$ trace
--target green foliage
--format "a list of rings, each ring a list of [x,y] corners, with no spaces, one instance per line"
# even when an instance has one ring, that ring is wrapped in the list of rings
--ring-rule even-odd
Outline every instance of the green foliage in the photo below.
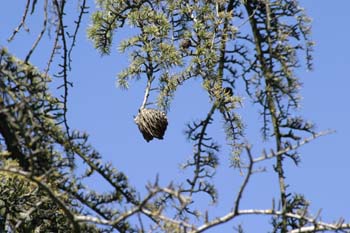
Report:
[[[0,199],[0,212],[3,222],[3,226],[7,225],[7,230],[16,229],[16,232],[65,232],[70,231],[69,221],[64,214],[54,202],[45,195],[36,185],[29,181],[18,176],[8,174],[1,172]]]
[[[111,210],[108,206],[114,203],[124,203],[124,201],[137,203],[132,190],[129,186],[125,175],[117,171],[109,164],[104,164],[99,154],[87,142],[87,135],[76,132],[68,136],[61,126],[63,122],[64,106],[58,99],[50,95],[47,85],[50,80],[47,75],[41,74],[31,65],[14,58],[4,49],[0,49],[0,153],[1,157],[0,170],[1,177],[0,196],[2,227],[20,232],[79,232],[85,228],[87,233],[100,231],[94,226],[83,222],[77,225],[72,218],[73,214],[79,214],[85,205],[100,215],[111,218],[119,213],[116,209]],[[96,172],[112,185],[114,191],[105,193],[89,192],[83,181]],[[70,165],[68,156],[72,154],[79,157],[88,164],[85,175],[81,176],[67,173],[68,169],[73,169]],[[128,233],[130,227],[126,222],[120,221],[115,227]]]
[[[66,162],[62,159],[54,145],[58,140],[62,140],[65,137],[61,129],[57,124],[62,121],[62,106],[57,98],[55,98],[48,94],[48,90],[47,83],[50,81],[48,77],[39,73],[33,66],[22,62],[9,55],[5,49],[0,49],[0,105],[1,109],[0,116],[1,118],[0,129],[3,139],[6,144],[6,148],[10,153],[11,158],[17,160],[22,168],[27,171],[32,170],[36,176],[46,173],[53,165],[60,167],[67,166]]]
[[[130,50],[131,62],[127,69],[118,74],[118,84],[123,87],[128,88],[128,80],[135,77],[139,78],[144,77],[157,83],[160,89],[158,97],[158,106],[164,109],[168,109],[171,97],[178,86],[188,79],[200,76],[203,78],[203,86],[209,90],[213,85],[217,76],[215,69],[218,64],[222,31],[222,22],[231,16],[223,13],[217,16],[214,3],[208,2],[203,5],[190,4],[176,1],[167,2],[154,1],[151,6],[141,1],[132,4],[124,1],[106,1],[99,4],[100,10],[94,13],[92,19],[93,24],[88,31],[88,35],[94,42],[96,48],[103,54],[110,53],[111,42],[105,43],[116,31],[127,23],[134,28],[135,35],[123,41],[120,46],[120,51]],[[181,48],[181,43],[185,38],[193,41],[192,46],[187,49]],[[225,28],[225,34],[233,37],[236,31],[235,27]]]

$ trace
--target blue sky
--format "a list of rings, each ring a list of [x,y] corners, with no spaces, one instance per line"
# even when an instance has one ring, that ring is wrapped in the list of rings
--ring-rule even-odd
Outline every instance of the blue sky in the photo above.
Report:
[[[69,77],[74,83],[69,96],[69,116],[71,128],[89,132],[91,144],[102,154],[105,161],[110,161],[120,170],[125,172],[133,185],[144,192],[147,181],[153,181],[158,173],[161,184],[166,185],[172,180],[182,181],[188,173],[181,170],[180,165],[188,159],[192,151],[192,145],[186,139],[183,133],[186,123],[205,116],[210,107],[208,99],[199,82],[191,81],[178,90],[168,115],[169,124],[164,141],[155,140],[149,143],[145,142],[132,120],[143,100],[144,81],[132,82],[128,91],[118,89],[115,84],[115,77],[128,63],[128,55],[117,53],[117,42],[129,32],[125,30],[116,35],[116,39],[110,56],[101,57],[87,38],[84,31],[90,20],[86,17],[78,39],[78,44],[73,53],[73,69]],[[310,72],[303,68],[299,69],[298,73],[303,83],[301,92],[303,96],[302,105],[299,114],[315,122],[318,130],[335,129],[336,133],[315,140],[301,149],[302,163],[296,168],[291,161],[286,163],[286,176],[291,192],[302,193],[311,203],[311,210],[315,213],[322,208],[323,221],[337,220],[340,216],[350,221],[349,211],[350,207],[350,188],[348,183],[350,158],[348,149],[350,126],[349,92],[350,80],[348,75],[350,47],[348,43],[350,36],[348,12],[350,1],[340,0],[331,4],[327,1],[310,1],[302,0],[301,5],[305,7],[309,16],[313,19],[313,39],[316,43],[314,55],[314,70]],[[13,1],[6,1],[0,9],[0,45],[8,47],[11,52],[23,59],[38,33],[38,21],[35,17],[40,16],[40,10],[29,20],[33,20],[29,25],[32,29],[31,33],[20,32],[16,40],[9,44],[6,40],[19,21],[23,6]],[[273,197],[277,198],[277,179],[270,162],[259,164],[266,167],[267,172],[254,175],[251,180],[242,203],[242,208],[270,208]],[[224,150],[220,155],[221,166],[215,179],[219,187],[221,202],[210,207],[212,217],[221,215],[228,211],[233,200],[232,194],[237,190],[241,179],[238,172],[228,168],[228,152]],[[247,232],[267,232],[269,219],[261,216],[256,217],[248,216],[207,232],[232,232],[232,225],[242,223]],[[253,151],[257,157],[264,146],[257,132],[261,120],[257,114],[247,115],[248,139],[253,145]],[[45,66],[48,55],[47,49],[53,41],[43,41],[37,52],[33,54],[32,63],[41,68]],[[210,130],[224,147],[223,132],[219,122]],[[249,101],[244,104],[249,109],[253,107]],[[243,90],[236,91],[243,94]]]

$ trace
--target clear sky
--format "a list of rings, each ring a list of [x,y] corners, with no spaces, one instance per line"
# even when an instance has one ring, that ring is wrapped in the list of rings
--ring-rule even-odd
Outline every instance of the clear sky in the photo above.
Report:
[[[149,143],[145,142],[132,120],[142,102],[145,84],[143,80],[132,82],[128,91],[117,89],[115,83],[115,77],[128,63],[128,56],[117,52],[117,42],[127,34],[127,30],[116,35],[116,39],[110,56],[101,57],[87,38],[85,31],[90,19],[86,16],[78,40],[78,44],[73,53],[73,69],[69,76],[75,87],[70,90],[69,103],[69,116],[71,128],[85,131],[90,134],[90,142],[102,155],[105,161],[110,161],[120,170],[127,174],[132,185],[145,192],[145,184],[149,181],[154,181],[158,173],[160,177],[160,184],[167,185],[173,180],[183,181],[186,173],[179,168],[191,155],[192,146],[183,133],[186,123],[205,116],[210,107],[208,99],[199,82],[192,81],[178,90],[168,115],[169,124],[164,141],[155,140]],[[316,43],[314,55],[314,71],[310,72],[303,68],[297,71],[303,83],[302,91],[303,99],[299,114],[316,123],[318,130],[334,129],[337,133],[317,139],[300,150],[302,161],[299,167],[295,167],[292,162],[286,162],[286,171],[287,181],[290,186],[289,191],[304,194],[307,199],[311,201],[311,210],[315,213],[321,208],[324,221],[336,220],[341,217],[350,222],[350,188],[348,181],[350,174],[350,159],[348,146],[350,129],[350,80],[348,76],[350,47],[348,41],[350,37],[349,19],[350,0],[328,1],[310,1],[302,0],[301,5],[305,7],[309,16],[313,19],[313,39]],[[32,31],[28,33],[22,31],[14,42],[10,43],[6,41],[20,19],[24,4],[17,1],[4,1],[0,9],[0,45],[8,47],[10,51],[23,59],[37,35],[38,21],[35,17],[40,16],[41,10],[30,18]],[[251,180],[242,203],[242,208],[270,208],[273,197],[277,198],[277,178],[269,162],[260,165],[265,166],[268,172],[254,175]],[[232,196],[239,186],[240,177],[238,172],[228,168],[228,153],[225,149],[220,155],[221,166],[215,179],[218,184],[220,203],[211,207],[210,217],[219,216],[229,211],[233,200]],[[221,227],[208,231],[213,233],[232,232],[232,226],[242,223],[247,232],[267,232],[270,218],[250,216],[238,219]],[[254,149],[256,157],[264,146],[257,133],[262,119],[256,114],[247,116],[248,131],[247,136]],[[45,65],[49,54],[47,51],[52,41],[43,41],[39,51],[33,54],[32,63],[42,69]],[[211,131],[224,147],[223,131],[217,123]],[[251,103],[246,101],[245,106],[251,108]],[[236,90],[243,94],[244,90]]]

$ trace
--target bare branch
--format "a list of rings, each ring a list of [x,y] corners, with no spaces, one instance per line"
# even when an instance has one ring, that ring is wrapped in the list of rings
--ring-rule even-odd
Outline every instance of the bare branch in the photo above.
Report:
[[[32,47],[28,53],[24,61],[25,61],[26,64],[29,60],[32,54],[41,40],[45,32],[47,27],[48,13],[48,0],[45,0],[44,3],[44,19],[42,28],[37,38],[32,46]]]
[[[238,213],[240,202],[244,191],[249,181],[251,174],[252,176],[254,162],[253,159],[251,152],[251,148],[250,145],[246,145],[246,147],[245,148],[249,159],[249,163],[247,171],[247,174],[241,186],[235,201],[234,207],[235,205],[234,212],[237,213]]]
[[[47,75],[50,69],[52,63],[54,59],[54,57],[57,52],[59,46],[58,41],[59,43],[59,35],[60,34],[56,33],[53,45],[51,51],[46,67],[44,71],[45,74]]]
[[[336,231],[350,229],[350,224],[343,224],[339,225],[335,224],[328,227],[328,226],[319,225],[315,226],[310,226],[304,227],[297,229],[292,230],[288,233],[295,233],[312,232],[324,231],[331,230]]]
[[[196,230],[190,231],[190,233],[196,233],[203,232],[209,228],[213,226],[227,222],[238,216],[247,215],[267,215],[280,216],[284,215],[288,217],[296,219],[305,220],[310,224],[314,224],[311,226],[307,226],[296,229],[289,231],[289,233],[310,232],[318,231],[333,230],[343,230],[350,229],[350,223],[332,223],[334,224],[326,223],[321,221],[317,221],[315,218],[307,217],[304,215],[293,213],[283,213],[282,211],[278,211],[271,209],[248,209],[244,210],[240,210],[236,213],[233,211],[219,218],[217,218],[212,221],[197,228]]]
[[[86,0],[83,0],[83,1],[80,6],[80,12],[78,18],[75,22],[76,26],[72,37],[72,40],[69,51],[68,52],[68,61],[69,59],[68,65],[70,70],[71,70],[72,54],[73,48],[74,48],[76,44],[76,40],[78,33],[82,20],[83,15],[89,12],[85,11],[89,8],[86,5]]]
[[[312,136],[303,140],[292,146],[286,148],[277,152],[272,151],[270,154],[267,154],[263,153],[263,155],[253,160],[254,163],[262,161],[273,158],[279,156],[280,156],[290,151],[295,150],[302,146],[319,137],[327,135],[336,132],[333,130],[326,130],[312,135]]]
[[[8,42],[11,42],[19,31],[20,31],[21,27],[25,27],[23,28],[27,31],[29,31],[28,27],[27,29],[25,25],[26,18],[28,14],[29,7],[31,0],[27,0],[24,12],[22,16],[21,22],[19,24],[14,30],[12,34],[8,39]]]

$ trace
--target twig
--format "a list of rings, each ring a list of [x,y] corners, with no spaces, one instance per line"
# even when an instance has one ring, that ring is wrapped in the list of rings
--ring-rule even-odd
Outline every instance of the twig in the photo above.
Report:
[[[68,81],[68,46],[67,44],[65,26],[63,21],[63,17],[65,14],[64,9],[66,2],[65,0],[62,0],[60,5],[57,0],[54,0],[54,4],[56,8],[58,20],[59,22],[57,28],[57,34],[60,35],[62,41],[63,51],[62,60],[63,58],[63,64],[58,65],[63,69],[55,76],[63,78],[63,83],[62,85],[58,87],[58,89],[62,87],[64,88],[63,101],[63,122],[68,138],[71,139],[70,128],[69,126],[67,117],[68,109],[67,104],[68,106],[68,101],[69,87],[73,87],[72,83]],[[67,150],[67,155],[70,165],[71,168],[75,167],[74,166],[73,160],[74,158],[72,154],[71,155],[70,150]],[[70,141],[69,142],[71,145]]]
[[[28,53],[24,61],[25,63],[29,63],[28,62],[32,54],[36,48],[43,36],[46,30],[47,26],[47,22],[48,16],[47,12],[48,0],[45,0],[44,3],[44,19],[42,29],[39,34],[36,40],[32,46],[32,47]]]
[[[245,148],[249,159],[249,163],[248,167],[247,174],[241,186],[236,199],[235,202],[235,207],[234,212],[237,213],[238,213],[240,203],[241,199],[241,198],[246,187],[248,183],[253,170],[253,167],[254,163],[253,158],[251,153],[251,149],[250,145],[247,145]]]
[[[309,226],[303,227],[296,229],[290,231],[289,233],[295,233],[312,232],[322,231],[331,230],[336,230],[334,231],[341,230],[350,229],[350,224],[340,224],[342,225],[331,227],[324,226],[320,225],[314,226]]]
[[[137,215],[140,226],[141,230],[140,228],[141,232],[141,233],[145,233],[145,230],[144,225],[142,220],[141,215],[139,212]]]
[[[300,142],[292,146],[286,148],[277,152],[272,151],[270,154],[267,154],[263,153],[263,155],[253,160],[254,162],[254,163],[269,159],[279,156],[288,152],[292,150],[295,150],[300,147],[319,137],[327,135],[336,132],[333,130],[327,130],[315,134],[308,138],[307,138]]]
[[[46,67],[44,72],[46,76],[47,74],[48,76],[48,73],[50,69],[52,63],[58,47],[59,35],[57,32],[56,34],[53,45],[49,59]]]
[[[82,4],[80,6],[80,12],[78,18],[79,19],[75,21],[76,26],[72,38],[72,42],[70,48],[68,52],[68,66],[70,71],[71,69],[71,65],[72,59],[71,57],[72,51],[76,44],[76,40],[77,36],[81,23],[83,15],[84,14],[89,12],[85,11],[85,10],[89,8],[86,5],[86,0],[83,0]]]
[[[27,0],[24,12],[22,16],[21,22],[19,24],[14,30],[12,34],[8,39],[8,42],[11,42],[14,38],[17,33],[18,33],[22,26],[23,26],[26,31],[30,31],[28,30],[30,29],[26,28],[25,24],[26,16],[27,18],[30,2],[30,0]]]
[[[141,106],[140,109],[144,109],[146,107],[149,96],[150,90],[151,90],[151,86],[153,79],[152,77],[147,77],[147,82],[144,95],[144,98]]]
[[[201,154],[203,150],[202,147],[204,144],[206,133],[207,128],[210,123],[211,123],[212,117],[216,109],[216,106],[214,102],[213,105],[210,110],[205,119],[200,124],[201,128],[202,127],[201,131],[198,136],[197,150],[194,156],[195,164],[194,176],[190,182],[188,183],[191,185],[190,192],[191,197],[193,193],[198,180],[200,179],[200,174],[203,169],[200,163],[201,159]]]

